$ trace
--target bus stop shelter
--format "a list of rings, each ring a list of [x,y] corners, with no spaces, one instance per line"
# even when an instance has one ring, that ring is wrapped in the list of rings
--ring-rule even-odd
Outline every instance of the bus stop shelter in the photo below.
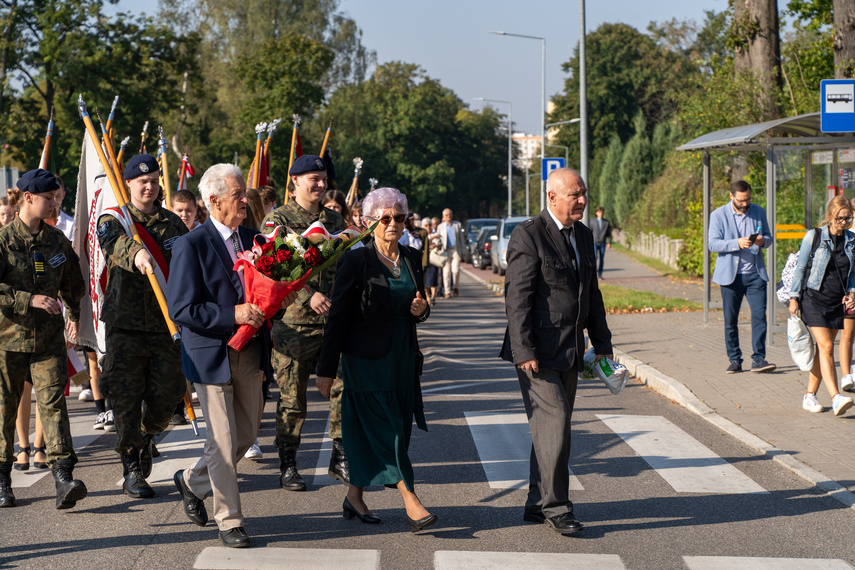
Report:
[[[783,255],[797,250],[807,229],[817,226],[825,214],[825,205],[832,196],[840,194],[855,199],[855,137],[853,133],[831,134],[821,132],[819,112],[720,130],[703,135],[677,148],[680,151],[701,151],[703,155],[703,269],[704,300],[703,305],[703,322],[708,324],[710,308],[721,308],[721,300],[711,301],[711,255],[708,248],[711,205],[710,152],[764,152],[766,169],[766,211],[773,238],[772,242],[766,250],[766,268],[769,276],[767,321],[769,333],[787,331],[784,323],[778,324],[775,309],[780,305],[774,295],[782,265],[778,259],[779,253]],[[779,211],[779,197],[785,197],[787,211]],[[792,208],[799,193],[804,200]],[[769,334],[769,343],[774,344],[773,335]],[[799,207],[803,203],[803,213]]]

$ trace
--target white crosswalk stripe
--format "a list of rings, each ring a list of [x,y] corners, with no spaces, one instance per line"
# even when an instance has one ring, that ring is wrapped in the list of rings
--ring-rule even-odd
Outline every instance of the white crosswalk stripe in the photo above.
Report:
[[[329,437],[329,425],[330,421],[328,416],[323,433],[323,437],[316,464],[315,471],[308,473],[312,475],[312,486],[319,487],[340,484],[337,480],[332,479],[328,474],[330,461],[332,452],[332,441]]]
[[[203,570],[278,570],[284,568],[291,570],[375,570],[380,568],[380,552],[375,550],[318,549],[302,548],[262,548],[236,549],[224,547],[209,547],[204,549],[196,559],[193,568]]]
[[[767,493],[764,489],[729,463],[717,455],[694,438],[662,416],[607,415],[595,415],[618,435],[662,477],[676,492],[733,494],[754,493]]]
[[[485,570],[514,569],[527,570],[533,568],[540,570],[565,570],[569,568],[576,570],[623,570],[625,567],[618,555],[604,554],[560,553],[481,552],[465,551],[437,551],[434,555],[434,568],[438,570]]]
[[[839,559],[772,558],[748,557],[684,556],[683,559],[690,570],[719,570],[723,568],[730,570],[851,570],[853,567],[844,561]]]
[[[531,436],[528,421],[525,413],[465,412],[465,416],[482,465],[491,488],[504,489],[527,488],[529,480],[529,470],[531,443]],[[570,490],[584,490],[581,484],[571,471]]]

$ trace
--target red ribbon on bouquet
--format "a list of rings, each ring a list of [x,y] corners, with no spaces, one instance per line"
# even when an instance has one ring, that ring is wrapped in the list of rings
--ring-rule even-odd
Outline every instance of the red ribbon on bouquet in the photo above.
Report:
[[[312,268],[297,281],[276,281],[259,272],[250,260],[240,258],[235,262],[234,271],[242,270],[244,274],[245,288],[245,302],[252,303],[260,307],[264,312],[266,320],[271,318],[280,310],[282,302],[293,292],[302,289],[313,273]],[[256,333],[258,328],[245,324],[240,326],[227,345],[236,350],[240,351]]]

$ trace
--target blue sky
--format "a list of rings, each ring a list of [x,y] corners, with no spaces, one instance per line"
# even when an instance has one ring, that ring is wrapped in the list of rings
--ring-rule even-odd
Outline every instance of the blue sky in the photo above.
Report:
[[[560,66],[571,57],[580,35],[580,6],[578,1],[532,0],[526,2],[515,0],[340,0],[340,9],[350,15],[363,31],[363,44],[377,52],[379,62],[398,60],[419,64],[433,77],[438,79],[474,108],[484,104],[472,98],[479,97],[511,101],[516,130],[537,134],[540,124],[541,62],[541,41],[488,34],[490,29],[546,38],[546,92],[548,97],[562,90],[566,76]],[[727,7],[727,0],[586,0],[586,25],[589,33],[605,22],[625,22],[644,32],[650,20],[660,21],[692,19],[702,22],[705,10],[721,11]],[[157,13],[157,0],[121,0],[117,8],[123,11]],[[508,105],[495,105],[505,114]]]

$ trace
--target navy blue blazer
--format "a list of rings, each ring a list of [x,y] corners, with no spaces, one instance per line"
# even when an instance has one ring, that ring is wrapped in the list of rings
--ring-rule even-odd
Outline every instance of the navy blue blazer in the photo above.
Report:
[[[173,246],[166,294],[170,317],[178,325],[182,327],[182,366],[185,377],[193,383],[218,384],[227,383],[231,377],[227,343],[238,328],[234,325],[235,306],[242,302],[243,290],[239,276],[233,269],[233,264],[225,243],[210,219],[200,227],[176,240]],[[272,378],[271,359],[271,339],[266,322],[259,331],[262,349],[259,368]],[[241,225],[238,230],[243,250],[252,247],[252,238],[260,232]]]

